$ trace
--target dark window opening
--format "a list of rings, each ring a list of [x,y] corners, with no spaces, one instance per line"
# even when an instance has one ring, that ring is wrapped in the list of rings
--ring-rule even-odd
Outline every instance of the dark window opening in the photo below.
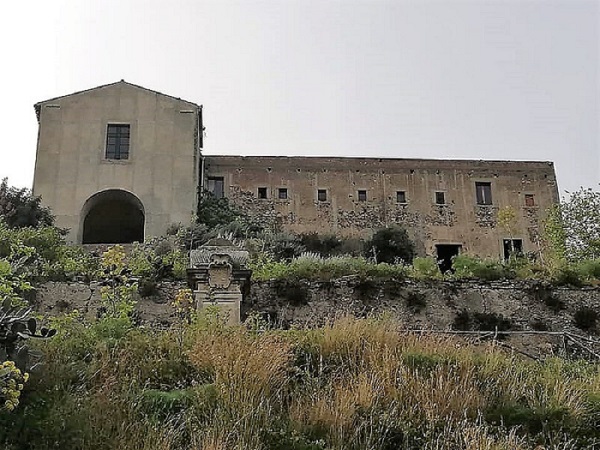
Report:
[[[258,190],[258,198],[261,199],[267,199],[267,188],[265,187],[259,187]]]
[[[444,205],[445,203],[445,193],[440,191],[436,191],[438,192],[435,192],[435,203],[438,205]]]
[[[396,194],[396,199],[397,203],[407,203],[406,198],[406,192],[404,191],[397,191]]]
[[[281,199],[287,199],[288,197],[288,192],[287,188],[279,188],[278,191],[278,198]]]
[[[519,257],[523,256],[523,246],[522,239],[504,239],[503,244],[504,260],[507,261],[512,257]]]
[[[476,200],[478,205],[492,205],[492,201],[491,184],[490,182],[475,182],[476,194]]]
[[[439,244],[435,246],[436,248],[438,267],[442,273],[453,272],[454,270],[452,266],[453,258],[459,254],[461,250],[462,246],[457,244]]]
[[[107,128],[106,155],[106,159],[123,160],[128,159],[130,142],[130,125],[126,124],[109,124]]]
[[[208,177],[206,187],[207,191],[211,193],[215,198],[224,198],[224,177]]]
[[[324,189],[318,189],[317,196],[318,201],[323,201],[321,202],[327,201],[327,191]]]
[[[358,201],[367,201],[367,191],[365,190],[359,190],[358,193]]]
[[[535,206],[535,202],[534,195],[532,194],[525,194],[524,199],[525,197],[525,206],[530,207],[531,207]]]

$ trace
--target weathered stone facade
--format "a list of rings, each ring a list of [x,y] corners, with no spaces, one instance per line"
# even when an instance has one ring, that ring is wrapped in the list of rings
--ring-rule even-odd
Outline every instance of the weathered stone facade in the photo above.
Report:
[[[198,205],[198,193],[204,189],[214,189],[269,229],[308,233],[313,232],[365,237],[378,228],[399,222],[407,227],[420,254],[441,255],[440,247],[445,246],[446,257],[459,250],[487,257],[503,258],[507,248],[527,252],[537,252],[540,222],[549,206],[559,200],[554,168],[551,162],[436,160],[373,158],[271,157],[202,156],[202,108],[198,105],[122,81],[38,103],[34,106],[40,123],[33,191],[55,213],[57,226],[70,229],[68,237],[75,244],[125,243],[163,234],[171,224],[188,224]],[[515,213],[515,222],[510,230],[498,225],[499,210],[509,206]]]
[[[548,207],[558,202],[558,192],[553,163],[547,162],[417,160],[405,159],[205,156],[205,179],[223,179],[226,196],[242,210],[272,229],[282,229],[303,233],[333,233],[345,236],[367,236],[375,229],[395,223],[404,224],[425,254],[436,255],[436,244],[460,245],[463,251],[494,258],[503,257],[504,239],[520,239],[525,252],[537,252],[540,221]],[[512,231],[498,225],[498,211],[509,206],[516,215]],[[487,204],[478,204],[476,182],[488,186],[492,197],[486,199]],[[436,192],[443,193],[443,204],[437,204]],[[319,191],[326,192],[320,201]]]

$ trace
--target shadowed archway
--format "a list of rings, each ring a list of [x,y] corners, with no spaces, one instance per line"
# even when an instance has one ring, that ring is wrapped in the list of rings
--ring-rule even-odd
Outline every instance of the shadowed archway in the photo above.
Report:
[[[108,244],[142,242],[144,237],[145,214],[143,204],[135,195],[123,190],[113,189],[93,194],[85,203],[81,214],[82,222],[82,244]]]

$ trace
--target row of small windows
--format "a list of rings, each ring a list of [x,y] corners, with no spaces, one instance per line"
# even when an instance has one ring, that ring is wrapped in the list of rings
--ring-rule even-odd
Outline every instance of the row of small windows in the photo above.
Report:
[[[476,200],[478,205],[492,205],[491,182],[475,182]],[[224,197],[224,177],[207,177],[206,189],[218,198]],[[438,205],[446,205],[445,191],[434,191],[434,202]],[[328,201],[328,189],[317,189],[317,201],[322,202]],[[406,191],[396,191],[396,202],[400,204],[407,204],[407,198]],[[288,200],[288,188],[277,188],[276,194],[278,199],[283,200]],[[534,194],[524,194],[524,202],[526,207],[531,207],[535,206]],[[268,199],[268,191],[267,187],[257,187],[257,197],[260,199]],[[365,203],[368,199],[367,190],[357,190],[357,200]]]

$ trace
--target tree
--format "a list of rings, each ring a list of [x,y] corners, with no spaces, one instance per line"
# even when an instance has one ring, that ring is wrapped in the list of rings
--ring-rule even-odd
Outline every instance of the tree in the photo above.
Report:
[[[561,216],[564,229],[566,248],[566,255],[569,260],[576,261],[580,261],[584,259],[595,259],[600,258],[600,192],[595,191],[591,188],[580,188],[578,191],[571,193],[569,199],[561,204]]]
[[[392,264],[398,262],[411,263],[415,255],[414,244],[410,239],[406,230],[402,227],[398,225],[394,225],[377,231],[370,240],[365,243],[366,257],[373,257],[379,263],[383,262]]]
[[[21,188],[21,189],[9,186],[7,178],[4,178],[0,184],[0,216],[10,228],[49,226],[53,225],[54,219],[50,209],[41,205],[41,197],[33,195],[29,189]]]

